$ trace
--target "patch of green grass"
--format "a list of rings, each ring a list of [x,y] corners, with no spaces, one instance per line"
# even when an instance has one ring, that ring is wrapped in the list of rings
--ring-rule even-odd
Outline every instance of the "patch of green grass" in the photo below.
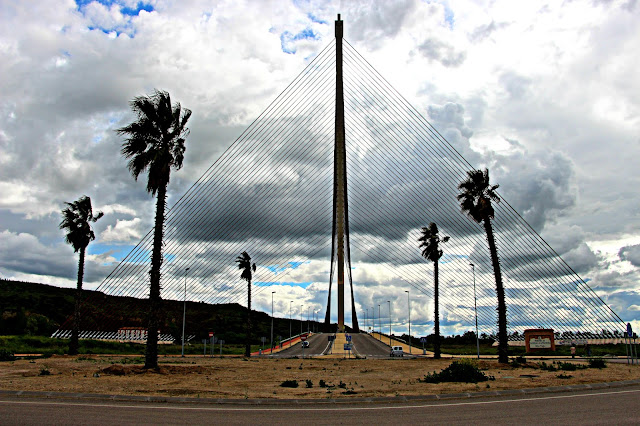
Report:
[[[545,371],[557,371],[557,368],[552,364],[548,364],[544,361],[538,364],[539,368]]]

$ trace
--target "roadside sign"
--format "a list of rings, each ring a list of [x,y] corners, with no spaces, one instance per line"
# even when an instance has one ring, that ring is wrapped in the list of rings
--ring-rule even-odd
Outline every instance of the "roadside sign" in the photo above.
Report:
[[[213,337],[214,336],[214,332],[212,331],[211,330],[208,334],[209,338]]]
[[[301,341],[305,341],[307,340],[307,336],[305,335],[303,335],[300,337]]]
[[[353,348],[352,347],[350,343],[345,343],[343,349],[349,351]]]
[[[348,335],[345,335],[347,342],[350,342],[352,340],[352,336],[347,334]]]
[[[264,344],[266,341],[266,337],[262,336],[264,337],[261,337],[261,342]]]
[[[631,324],[629,323],[627,323],[627,333],[628,337],[633,337],[633,333]]]
[[[427,338],[425,337],[421,337],[420,340],[421,343],[425,343],[427,342]]]

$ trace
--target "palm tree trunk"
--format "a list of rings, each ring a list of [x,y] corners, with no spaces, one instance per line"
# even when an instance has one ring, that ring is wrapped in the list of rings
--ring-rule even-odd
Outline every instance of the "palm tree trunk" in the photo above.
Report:
[[[434,332],[435,336],[434,349],[434,358],[438,359],[441,358],[440,338],[439,315],[439,278],[438,261],[435,261],[434,264]]]
[[[84,271],[85,249],[83,246],[79,252],[78,272],[77,279],[77,289],[75,295],[74,318],[73,323],[71,340],[69,346],[69,355],[78,355],[79,346],[80,313],[80,302],[82,294],[82,288]]]
[[[251,280],[248,280],[248,302],[247,325],[246,341],[245,352],[245,357],[251,357],[251,342],[252,338],[251,307]]]
[[[508,351],[507,318],[505,295],[496,244],[490,219],[487,217],[483,221],[489,245],[496,286],[496,291],[498,302],[498,338],[499,342],[498,347],[498,359],[500,363],[508,363]]]
[[[161,285],[160,285],[162,258],[162,251],[164,219],[164,214],[166,203],[166,185],[162,185],[158,190],[157,197],[153,248],[151,260],[150,283],[150,289],[149,298],[150,302],[145,361],[145,368],[149,369],[158,367],[158,330],[161,324]]]

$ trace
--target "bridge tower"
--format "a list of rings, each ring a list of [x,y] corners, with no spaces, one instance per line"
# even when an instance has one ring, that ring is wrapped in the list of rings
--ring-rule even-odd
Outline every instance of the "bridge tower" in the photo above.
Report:
[[[342,48],[343,32],[343,23],[339,13],[335,25],[336,49],[336,100],[335,117],[333,207],[331,268],[328,298],[325,320],[325,329],[330,332],[331,292],[334,275],[334,264],[337,277],[338,332],[345,332],[344,315],[344,293],[345,271],[350,284],[352,313],[352,328],[354,332],[359,332],[356,310],[354,302],[349,240],[348,200],[347,191],[347,181],[345,135],[344,108],[343,77],[343,52]]]

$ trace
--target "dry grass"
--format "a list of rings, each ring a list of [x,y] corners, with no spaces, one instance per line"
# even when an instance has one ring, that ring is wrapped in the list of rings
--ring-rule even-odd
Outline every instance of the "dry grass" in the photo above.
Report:
[[[244,360],[240,358],[161,358],[158,371],[146,371],[138,364],[129,365],[124,357],[82,357],[59,356],[35,361],[23,360],[2,363],[0,370],[0,390],[18,390],[137,395],[185,396],[207,398],[339,398],[437,394],[538,387],[640,379],[640,367],[609,363],[606,369],[590,369],[567,372],[552,372],[523,367],[515,368],[488,361],[481,361],[478,366],[489,376],[494,376],[496,380],[476,384],[454,383],[430,384],[418,382],[426,373],[441,370],[450,364],[452,360],[416,359],[382,360],[306,359],[256,359]],[[288,388],[279,386],[284,380],[298,380],[300,387]],[[573,376],[568,379],[557,378],[562,373]],[[39,375],[43,369],[48,369],[50,375]],[[306,388],[307,379],[311,381],[312,387]],[[322,379],[328,387],[319,387]]]

